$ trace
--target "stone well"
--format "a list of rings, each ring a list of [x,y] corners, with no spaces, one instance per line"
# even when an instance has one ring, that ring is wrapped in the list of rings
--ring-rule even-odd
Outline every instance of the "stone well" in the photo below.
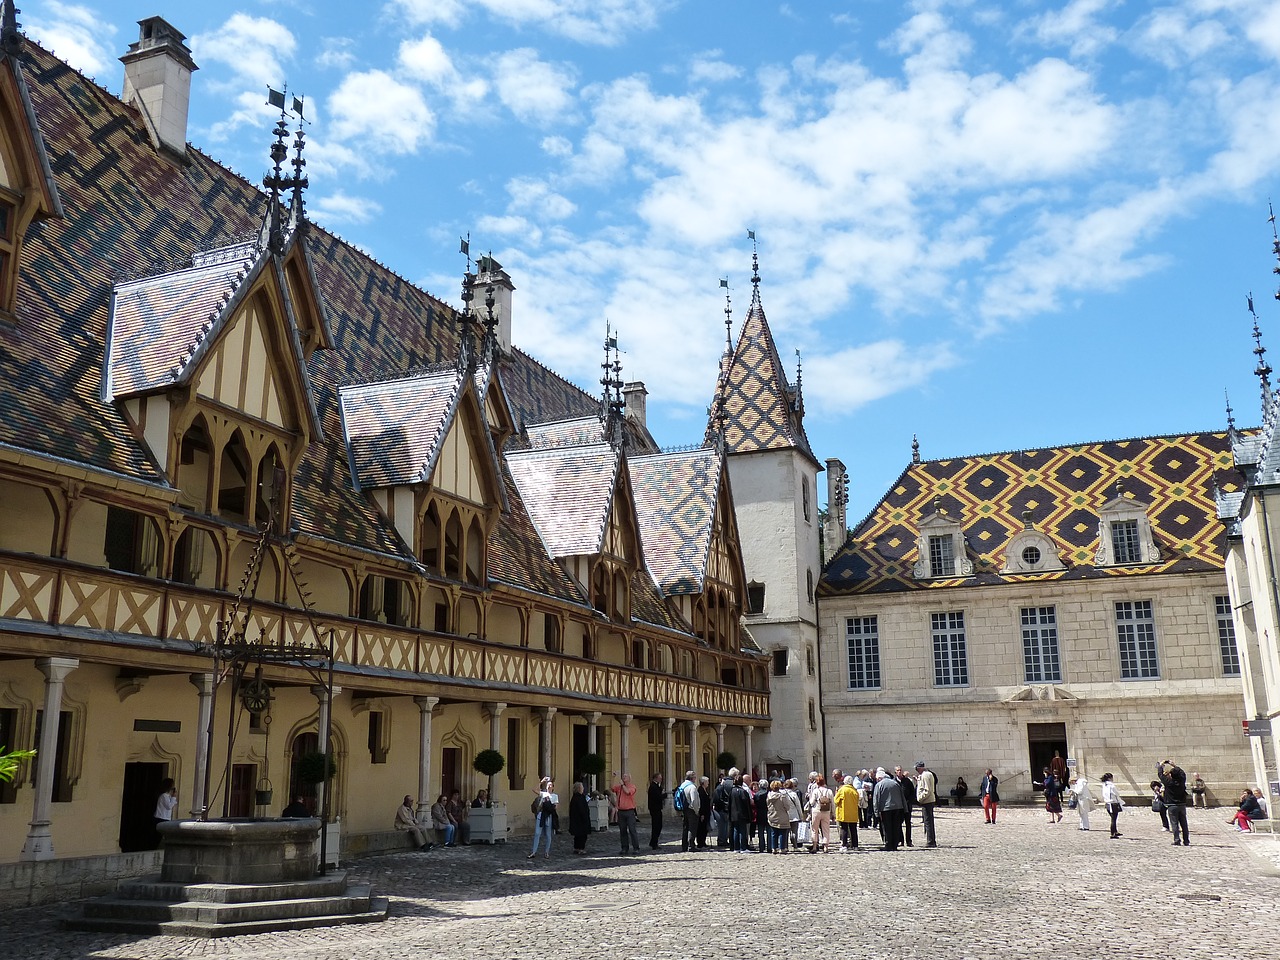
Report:
[[[191,820],[160,823],[158,827],[163,843],[162,882],[177,883],[266,884],[310,879],[316,876],[318,864],[316,845],[321,823],[317,818],[297,819],[232,819],[203,821]]]

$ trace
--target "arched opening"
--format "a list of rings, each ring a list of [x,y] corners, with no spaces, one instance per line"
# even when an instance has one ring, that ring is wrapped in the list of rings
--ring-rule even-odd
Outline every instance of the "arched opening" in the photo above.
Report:
[[[204,588],[215,588],[218,583],[218,554],[213,536],[209,531],[196,527],[189,527],[179,536],[174,549],[172,579],[177,582]]]
[[[440,572],[441,525],[438,511],[435,503],[431,501],[428,505],[423,518],[421,536],[421,560],[430,571]]]
[[[446,526],[445,535],[444,573],[446,577],[453,579],[461,579],[463,529],[457,510],[451,513]]]
[[[617,622],[628,622],[630,610],[629,599],[629,585],[625,571],[615,571],[613,578],[613,593],[612,618]]]
[[[359,618],[399,626],[409,626],[412,605],[410,597],[410,587],[408,583],[397,578],[375,575],[368,575],[361,586],[358,613]]]
[[[179,460],[175,484],[181,492],[180,502],[196,512],[208,514],[213,471],[212,442],[203,416],[197,416],[182,438],[179,448]]]
[[[159,576],[160,542],[159,527],[153,518],[120,507],[108,506],[106,514],[106,526],[104,540],[104,555],[107,567],[113,570],[152,577]]]
[[[467,532],[466,549],[466,582],[476,585],[482,585],[484,576],[484,551],[485,541],[484,530],[478,519],[473,519]]]
[[[480,610],[477,602],[472,596],[463,596],[458,602],[458,628],[456,632],[461,636],[468,637],[481,638]]]
[[[254,501],[255,523],[260,525],[266,522],[274,511],[279,522],[278,529],[286,529],[287,519],[284,507],[287,488],[286,477],[278,449],[273,442],[261,460],[258,467],[256,496]],[[277,498],[280,498],[280,504],[276,506]]]
[[[608,614],[608,601],[609,593],[608,584],[609,580],[608,573],[603,563],[597,563],[592,573],[591,601],[594,608],[603,613]]]
[[[217,513],[229,520],[244,523],[248,523],[248,491],[251,473],[251,460],[241,432],[236,430],[223,449],[220,464]]]

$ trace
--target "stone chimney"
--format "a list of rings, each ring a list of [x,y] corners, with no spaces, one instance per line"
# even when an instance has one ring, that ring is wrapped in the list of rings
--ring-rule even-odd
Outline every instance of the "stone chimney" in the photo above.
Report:
[[[488,288],[493,286],[494,313],[497,320],[496,337],[500,352],[509,354],[512,346],[512,330],[511,319],[512,295],[515,289],[510,277],[498,262],[491,256],[481,256],[477,263],[477,280],[475,286],[475,298],[472,303],[472,312],[483,323],[487,316],[486,300],[489,295]]]
[[[823,531],[823,548],[825,561],[830,561],[844,544],[847,526],[848,479],[845,466],[839,459],[829,457],[826,461],[827,493],[827,516]]]
[[[646,406],[647,390],[643,382],[636,381],[624,384],[622,390],[627,418],[643,428],[647,429],[646,416]]]
[[[186,162],[186,140],[191,74],[198,68],[184,42],[186,37],[161,17],[154,16],[140,21],[140,38],[121,59],[125,69],[122,100],[137,106],[142,114],[155,147]]]

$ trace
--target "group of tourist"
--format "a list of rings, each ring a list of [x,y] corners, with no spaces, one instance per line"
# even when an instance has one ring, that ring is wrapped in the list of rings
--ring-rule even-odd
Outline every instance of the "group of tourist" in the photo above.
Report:
[[[449,794],[440,794],[427,815],[420,820],[411,795],[405,795],[395,815],[393,825],[395,830],[406,832],[419,850],[430,850],[438,844],[447,847],[470,844],[471,829],[469,819],[469,806],[462,800],[460,790],[454,790]],[[470,807],[484,807],[488,800],[487,790],[481,789],[474,800],[470,802]],[[428,827],[428,822],[436,840],[430,840],[424,832]],[[292,806],[283,814],[289,817]],[[301,806],[300,798],[295,803]]]

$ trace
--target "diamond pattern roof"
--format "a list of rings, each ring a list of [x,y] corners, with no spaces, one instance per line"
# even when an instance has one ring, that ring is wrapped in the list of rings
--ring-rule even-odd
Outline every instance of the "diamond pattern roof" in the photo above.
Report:
[[[1035,579],[1061,579],[1217,570],[1224,567],[1224,535],[1213,496],[1214,479],[1223,492],[1237,491],[1242,481],[1233,468],[1226,434],[1206,433],[1113,441],[912,463],[826,567],[820,587],[824,594],[880,592],[973,584],[997,584]],[[1117,482],[1122,481],[1125,495],[1145,503],[1161,560],[1155,564],[1098,568],[1093,565],[1098,544],[1099,508],[1114,496]],[[975,572],[971,580],[914,580],[919,520],[932,512],[935,497],[949,516],[960,519]],[[1055,542],[1066,571],[1001,576],[1005,547],[1024,526],[1021,514],[1029,509],[1035,528]]]
[[[441,442],[452,420],[466,377],[454,368],[443,371],[404,379],[343,387],[339,390],[343,421],[353,470],[361,486],[368,487],[403,485],[425,482],[430,477]]]
[[[715,449],[704,448],[691,451],[630,458],[628,462],[646,563],[665,596],[701,593],[707,566],[721,476],[721,457]]]
[[[520,496],[549,554],[556,558],[599,553],[602,544],[621,458],[609,444],[599,443],[594,445],[507,452],[507,464]]]

